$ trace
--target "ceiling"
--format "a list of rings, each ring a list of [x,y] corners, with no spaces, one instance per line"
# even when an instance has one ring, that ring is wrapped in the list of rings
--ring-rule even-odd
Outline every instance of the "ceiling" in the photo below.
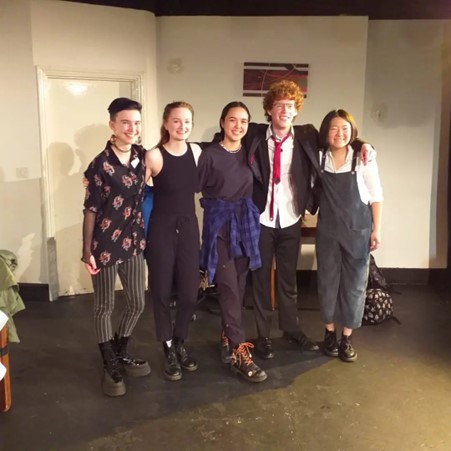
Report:
[[[300,16],[330,16],[345,15],[368,16],[370,20],[409,19],[451,19],[451,0],[271,0],[135,0],[65,0],[67,1],[142,10],[153,12],[157,16]]]

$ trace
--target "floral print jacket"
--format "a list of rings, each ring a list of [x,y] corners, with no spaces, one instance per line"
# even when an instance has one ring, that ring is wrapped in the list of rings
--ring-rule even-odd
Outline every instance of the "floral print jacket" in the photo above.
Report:
[[[145,246],[144,222],[141,210],[145,183],[144,150],[141,146],[133,145],[131,153],[130,163],[128,167],[120,162],[108,141],[105,149],[91,162],[84,174],[84,183],[86,190],[84,208],[97,214],[92,244],[92,254],[95,258],[98,267],[104,267],[123,262],[140,253],[144,250]]]

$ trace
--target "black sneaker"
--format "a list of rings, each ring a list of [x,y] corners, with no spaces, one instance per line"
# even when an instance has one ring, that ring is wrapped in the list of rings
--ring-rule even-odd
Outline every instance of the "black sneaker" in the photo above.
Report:
[[[190,354],[187,350],[185,346],[184,341],[174,337],[175,346],[178,358],[182,368],[188,371],[195,371],[198,369],[198,365],[196,361]]]
[[[170,347],[163,343],[165,358],[164,372],[164,376],[167,380],[172,381],[179,381],[182,377],[182,373],[180,364],[178,358],[176,349],[174,343]]]
[[[298,344],[302,351],[310,351],[314,352],[319,350],[318,344],[314,342],[310,339],[301,331],[294,333],[283,332],[283,338],[287,339],[287,340],[296,342]]]
[[[267,379],[267,374],[254,363],[249,348],[255,347],[250,343],[241,343],[239,346],[233,349],[232,356],[231,366],[232,370],[241,376],[246,380],[250,382],[255,383],[262,382]]]
[[[222,331],[221,335],[220,354],[222,363],[228,364],[231,363],[232,355],[232,351],[228,337],[224,334],[224,331]]]
[[[325,335],[323,344],[322,349],[324,353],[325,354],[331,357],[338,357],[339,353],[339,345],[336,336],[336,332],[334,331],[330,331],[326,329],[325,331]]]
[[[271,339],[267,337],[260,337],[257,341],[256,352],[258,356],[264,359],[270,359],[274,358],[274,353]]]
[[[351,341],[351,337],[349,336],[342,335],[342,336],[339,347],[339,353],[338,355],[341,360],[345,362],[354,362],[357,358],[357,353],[353,347]]]

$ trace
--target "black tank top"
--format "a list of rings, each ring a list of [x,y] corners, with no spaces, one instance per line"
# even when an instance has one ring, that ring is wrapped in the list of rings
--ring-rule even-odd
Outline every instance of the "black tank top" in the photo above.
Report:
[[[189,143],[187,150],[182,156],[175,156],[171,154],[162,146],[159,147],[163,160],[163,167],[159,174],[153,178],[154,186],[154,202],[152,214],[156,214],[160,213],[167,214],[195,214],[195,207],[194,196],[197,186],[197,169],[193,153]]]

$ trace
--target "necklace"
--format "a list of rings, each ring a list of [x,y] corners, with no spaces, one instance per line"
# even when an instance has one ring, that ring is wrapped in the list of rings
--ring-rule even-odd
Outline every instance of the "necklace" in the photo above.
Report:
[[[120,152],[123,153],[129,153],[131,151],[132,147],[129,147],[131,148],[127,150],[123,150],[119,148],[116,144],[113,144],[114,149],[115,149]]]
[[[241,143],[238,149],[228,149],[223,143],[223,141],[222,141],[219,143],[221,147],[225,150],[230,153],[237,153],[241,150],[242,146]]]

